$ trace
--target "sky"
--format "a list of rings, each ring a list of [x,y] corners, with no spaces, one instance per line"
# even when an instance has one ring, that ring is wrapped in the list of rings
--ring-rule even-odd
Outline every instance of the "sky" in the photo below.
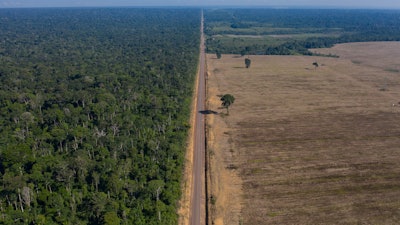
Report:
[[[127,6],[244,6],[249,7],[254,6],[277,7],[285,7],[326,8],[353,8],[400,9],[400,0],[0,0],[0,8],[29,7],[84,7]]]

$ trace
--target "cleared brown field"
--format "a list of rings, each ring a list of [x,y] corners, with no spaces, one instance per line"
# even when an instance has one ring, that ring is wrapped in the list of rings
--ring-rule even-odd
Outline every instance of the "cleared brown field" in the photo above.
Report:
[[[213,197],[211,215],[216,225],[226,224],[397,224],[400,220],[400,108],[398,104],[400,100],[400,51],[392,51],[400,48],[400,43],[359,43],[340,45],[332,49],[318,51],[342,56],[338,58],[291,56],[251,56],[252,64],[248,70],[244,66],[244,58],[226,54],[219,60],[213,55],[208,55],[208,108],[219,113],[206,116],[209,129],[208,140],[211,162],[211,193]],[[230,109],[230,115],[225,115],[226,110],[220,108],[219,95],[230,93],[237,99]],[[315,70],[312,63],[317,60],[320,66]]]

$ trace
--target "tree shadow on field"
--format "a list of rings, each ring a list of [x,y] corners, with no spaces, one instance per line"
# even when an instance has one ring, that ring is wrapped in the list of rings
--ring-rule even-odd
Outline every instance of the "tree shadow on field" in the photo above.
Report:
[[[242,58],[244,56],[236,55],[231,58]]]
[[[317,71],[317,69],[315,68],[304,68],[305,70],[310,71]]]
[[[218,114],[218,112],[211,110],[203,110],[198,112],[202,113],[201,114],[206,115],[215,114],[213,115]]]

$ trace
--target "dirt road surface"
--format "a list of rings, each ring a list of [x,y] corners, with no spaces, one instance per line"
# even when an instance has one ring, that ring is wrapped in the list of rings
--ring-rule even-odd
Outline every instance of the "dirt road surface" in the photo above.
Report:
[[[203,197],[204,187],[204,169],[205,147],[204,117],[201,113],[205,107],[205,75],[204,77],[205,69],[204,35],[203,32],[203,17],[202,15],[201,30],[201,35],[200,58],[198,76],[198,83],[197,102],[195,110],[196,115],[195,119],[196,121],[194,135],[194,145],[193,164],[192,187],[191,208],[190,225],[198,225],[205,224],[205,202]]]

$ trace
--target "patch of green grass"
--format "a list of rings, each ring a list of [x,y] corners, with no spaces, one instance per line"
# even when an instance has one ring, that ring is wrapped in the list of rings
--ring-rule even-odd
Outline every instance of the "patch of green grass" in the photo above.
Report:
[[[249,163],[263,163],[267,161],[266,159],[252,159],[247,161]]]
[[[267,213],[267,216],[270,217],[274,217],[279,216],[279,213],[277,212],[271,212]]]
[[[252,168],[250,174],[259,174],[263,172],[261,168]]]
[[[229,165],[225,168],[232,170],[238,169],[238,166],[236,165],[231,164]]]
[[[336,195],[343,195],[348,194],[346,190],[342,189],[336,189],[335,191]]]
[[[384,71],[396,73],[399,73],[400,71],[400,70],[392,68],[388,68],[384,69]]]
[[[210,203],[213,205],[217,204],[216,203],[216,197],[213,195],[211,195],[210,199]]]

